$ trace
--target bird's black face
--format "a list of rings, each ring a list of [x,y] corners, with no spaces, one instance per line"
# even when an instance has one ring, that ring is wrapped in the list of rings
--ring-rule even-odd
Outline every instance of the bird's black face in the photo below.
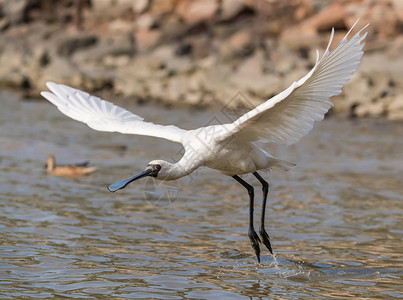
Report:
[[[145,172],[151,171],[146,175],[148,176],[157,177],[158,175],[158,173],[161,169],[162,168],[160,164],[148,164],[146,168],[145,167]]]
[[[114,192],[125,187],[130,183],[141,178],[148,176],[157,177],[159,172],[162,168],[160,164],[148,164],[145,169],[145,170],[138,174],[129,178],[113,184],[108,187],[108,191]]]

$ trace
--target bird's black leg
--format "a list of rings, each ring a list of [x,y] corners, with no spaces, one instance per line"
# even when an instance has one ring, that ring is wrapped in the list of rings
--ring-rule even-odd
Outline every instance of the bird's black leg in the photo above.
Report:
[[[265,229],[265,225],[264,224],[265,220],[265,216],[267,197],[269,188],[269,184],[256,172],[252,173],[259,181],[262,185],[263,197],[262,208],[261,221],[261,225],[259,231],[260,234],[262,238],[263,244],[267,247],[271,254],[273,254],[272,248],[271,246],[270,239]]]
[[[248,234],[253,248],[254,248],[257,258],[257,259],[260,264],[260,250],[259,243],[261,242],[259,237],[254,229],[253,221],[254,203],[254,188],[238,176],[236,174],[232,177],[245,187],[248,191],[248,192],[250,199],[249,221],[249,230]]]

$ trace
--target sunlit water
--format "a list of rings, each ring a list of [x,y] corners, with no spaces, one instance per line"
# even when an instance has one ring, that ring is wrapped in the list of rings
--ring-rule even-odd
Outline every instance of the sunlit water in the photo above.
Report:
[[[234,299],[271,298],[279,299],[347,297],[380,298],[403,298],[403,192],[403,124],[372,120],[344,121],[331,118],[317,124],[313,132],[294,147],[273,149],[273,154],[296,163],[297,167],[290,172],[274,171],[270,174],[263,174],[270,182],[267,223],[277,261],[264,248],[261,265],[257,263],[248,239],[248,197],[246,191],[231,178],[207,169],[201,169],[188,178],[168,185],[153,186],[152,181],[139,181],[116,193],[106,191],[108,185],[142,170],[149,160],[156,159],[174,159],[180,157],[180,147],[166,141],[152,138],[96,132],[64,116],[48,103],[18,101],[13,94],[0,93],[1,102],[0,117],[0,162],[2,173],[0,179],[0,295],[2,299],[23,297],[60,298],[89,298]],[[165,109],[124,104],[130,109],[156,122],[182,125],[185,129],[209,124],[213,115],[216,122],[222,120],[222,112],[204,112]],[[73,163],[89,159],[99,170],[90,176],[80,178],[52,177],[44,172],[43,165],[48,154],[54,154],[59,162]],[[260,212],[260,187],[252,176],[245,179],[256,186],[256,220]]]

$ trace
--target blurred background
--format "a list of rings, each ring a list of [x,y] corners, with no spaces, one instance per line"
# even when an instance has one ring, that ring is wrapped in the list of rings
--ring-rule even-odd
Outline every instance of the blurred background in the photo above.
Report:
[[[403,266],[402,248],[403,182],[403,83],[403,0],[356,0],[352,1],[308,0],[0,0],[0,298],[159,299],[385,299],[402,298]],[[186,129],[226,122],[281,91],[306,74],[314,65],[317,48],[323,55],[333,26],[336,30],[332,48],[339,42],[358,18],[353,34],[370,22],[361,64],[341,95],[331,98],[335,105],[326,121],[316,123],[311,133],[290,147],[261,146],[275,156],[297,164],[291,172],[274,171],[263,175],[270,183],[266,224],[277,261],[262,247],[262,264],[257,263],[248,238],[248,197],[246,191],[230,177],[202,167],[185,178],[166,185],[139,181],[116,193],[108,193],[106,186],[140,172],[151,159],[178,160],[183,152],[179,145],[161,139],[95,131],[65,116],[38,94],[49,80],[79,88],[114,102],[157,124],[174,124]],[[89,160],[98,169],[86,177],[56,176],[42,168],[48,155],[55,155],[57,166]],[[244,176],[256,188],[255,217],[257,230],[262,202],[261,186],[253,176]]]
[[[352,117],[385,116],[390,120],[403,119],[403,0],[290,0],[286,1],[272,0],[63,0],[56,1],[40,0],[0,0],[0,87],[11,87],[23,91],[25,96],[36,98],[48,79],[90,91],[109,91],[124,98],[134,99],[140,102],[161,102],[165,104],[220,107],[240,92],[254,105],[276,94],[307,73],[314,63],[317,48],[323,53],[330,35],[331,28],[335,27],[336,33],[333,45],[339,42],[356,20],[360,20],[353,33],[370,22],[362,64],[342,95],[332,99],[336,103],[335,111]]]

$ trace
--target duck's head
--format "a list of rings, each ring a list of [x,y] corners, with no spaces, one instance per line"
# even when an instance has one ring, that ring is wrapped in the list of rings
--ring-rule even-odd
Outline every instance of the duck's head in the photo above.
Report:
[[[53,171],[55,168],[55,157],[52,155],[51,155],[47,157],[47,161],[44,165],[43,167],[49,172]]]

